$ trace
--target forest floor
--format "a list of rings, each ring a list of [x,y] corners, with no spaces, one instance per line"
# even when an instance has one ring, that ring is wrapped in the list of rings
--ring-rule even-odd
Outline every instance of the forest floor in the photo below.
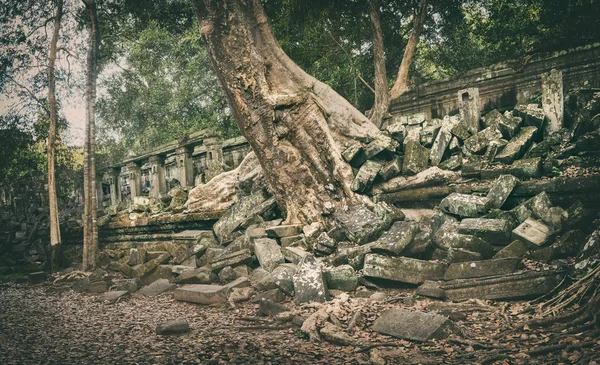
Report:
[[[446,308],[446,312],[453,320],[456,334],[442,340],[419,343],[396,339],[373,332],[370,327],[383,310],[394,307],[411,307],[418,310],[429,310],[442,302],[416,297],[410,289],[386,291],[377,301],[340,295],[332,302],[337,317],[343,325],[359,309],[365,314],[360,329],[351,335],[358,341],[356,346],[340,346],[324,342],[310,343],[297,327],[276,326],[266,317],[257,317],[258,305],[250,302],[242,303],[235,308],[227,306],[203,306],[175,301],[170,292],[151,298],[133,294],[111,304],[96,302],[96,295],[76,293],[67,287],[56,287],[49,283],[38,285],[2,283],[0,287],[0,364],[284,364],[384,364],[440,364],[563,364],[600,364],[600,336],[595,323],[584,324],[579,328],[568,327],[558,331],[534,326],[531,321],[535,314],[534,307],[525,302],[471,301]],[[190,323],[190,332],[182,335],[158,336],[155,332],[156,323],[184,317]],[[316,309],[306,306],[298,310],[306,316]],[[284,302],[292,309],[293,304]]]

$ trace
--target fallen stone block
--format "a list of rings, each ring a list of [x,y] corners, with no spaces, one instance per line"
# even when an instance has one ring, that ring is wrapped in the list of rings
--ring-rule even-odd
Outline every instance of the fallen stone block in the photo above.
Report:
[[[210,268],[206,267],[202,267],[191,270],[185,271],[176,278],[175,279],[175,283],[180,284],[208,284],[218,279],[218,276]]]
[[[288,247],[298,243],[298,242],[303,240],[305,238],[303,234],[293,236],[280,238],[279,241],[281,243],[281,247]]]
[[[542,175],[542,159],[538,157],[536,158],[531,158],[516,160],[510,165],[498,165],[491,167],[482,169],[481,174],[481,179],[492,179],[505,174],[513,175],[524,180],[538,178]]]
[[[218,275],[220,284],[221,283],[226,283],[236,279],[237,275],[231,266],[227,266],[222,269],[221,270]]]
[[[139,294],[147,296],[152,297],[162,294],[163,292],[171,290],[177,286],[165,279],[159,279],[148,285],[139,290],[138,293]]]
[[[529,218],[512,231],[514,238],[539,247],[542,246],[549,241],[551,234],[551,230],[544,224],[538,221]]]
[[[395,145],[390,138],[377,138],[369,143],[364,147],[364,151],[366,159],[369,160],[387,150],[389,152],[395,152]]]
[[[526,201],[518,206],[514,208],[510,211],[516,219],[518,223],[523,223],[527,219],[531,217],[536,219],[541,220],[547,211],[549,211],[552,206],[552,204],[546,192],[542,192]]]
[[[518,258],[522,257],[527,253],[528,249],[527,245],[523,242],[519,240],[515,240],[496,253],[493,257],[493,259],[510,258]]]
[[[117,301],[121,298],[128,294],[129,292],[125,290],[120,290],[118,291],[110,291],[103,293],[96,298],[97,303],[98,302],[107,302],[112,303]]]
[[[391,161],[390,161],[383,166],[379,172],[379,174],[382,178],[382,179],[386,181],[394,177],[399,175],[402,171],[403,157],[397,156]]]
[[[308,252],[300,248],[294,247],[283,247],[282,246],[281,251],[286,261],[290,262],[293,264],[299,264],[303,257],[309,254]]]
[[[364,206],[365,205],[358,205],[350,206],[346,212],[340,209],[334,212],[334,218],[339,224],[341,228],[348,240],[358,243],[365,243],[373,240],[377,238],[388,228],[391,222],[387,222]]]
[[[464,145],[471,153],[478,154],[483,153],[491,141],[497,140],[502,138],[502,133],[495,127],[489,127],[482,130],[464,141]]]
[[[256,285],[258,290],[280,289],[284,293],[290,297],[294,292],[294,284],[293,277],[297,270],[297,266],[293,264],[280,264],[275,270],[259,281]]]
[[[358,285],[358,278],[355,271],[353,267],[349,265],[343,265],[334,268],[330,270],[324,272],[325,281],[327,282],[327,288],[335,290],[340,290],[350,292],[354,291]]]
[[[520,116],[523,120],[524,125],[528,126],[532,126],[536,127],[541,132],[544,126],[545,116],[544,111],[535,104],[523,104],[521,105],[517,105],[513,110],[513,114]]]
[[[479,252],[470,251],[466,249],[460,248],[449,248],[446,253],[445,261],[450,264],[463,262],[470,261],[478,261],[483,259],[483,255]]]
[[[171,268],[171,272],[175,275],[180,275],[185,272],[188,271],[193,270],[197,267],[195,266],[176,265],[173,265]]]
[[[473,298],[477,299],[498,300],[533,298],[545,294],[554,289],[559,282],[559,273],[555,271],[526,271],[489,278],[459,279],[446,282],[428,282],[423,285],[424,289],[422,291],[420,286],[417,290],[417,294],[430,296],[455,301],[459,301]]]
[[[520,158],[523,154],[529,147],[533,141],[533,139],[538,130],[536,127],[530,127],[522,127],[517,135],[511,139],[508,143],[498,155],[497,153],[495,160],[506,164],[510,164],[516,159]]]
[[[436,233],[433,238],[434,243],[439,247],[445,250],[454,249],[462,249],[481,254],[483,258],[487,258],[491,256],[493,252],[493,248],[490,243],[487,242],[476,236],[457,233],[456,230],[459,224],[449,221],[442,225],[442,226]]]
[[[118,291],[127,291],[131,293],[138,291],[140,287],[140,283],[139,279],[135,278],[131,278],[133,279],[125,279],[113,280],[113,287]]]
[[[462,166],[462,159],[463,161],[462,155],[458,154],[452,156],[438,164],[439,168],[445,170],[450,170],[455,171],[461,168]]]
[[[458,233],[472,235],[480,238],[492,245],[507,245],[511,235],[511,228],[509,224],[506,220],[500,219],[472,218],[465,218],[460,223],[457,231]]]
[[[490,202],[490,209],[500,209],[503,205],[507,198],[509,197],[517,183],[518,179],[511,175],[500,175],[493,183],[488,192],[487,197]]]
[[[508,142],[503,139],[499,139],[501,140],[495,140],[490,142],[486,148],[483,159],[489,164],[493,163],[494,160],[496,156]],[[482,168],[482,179],[485,179],[483,172],[484,171]]]
[[[229,289],[240,288],[245,288],[250,286],[250,282],[248,277],[239,277],[224,285],[225,287]]]
[[[432,238],[433,236],[431,227],[429,225],[420,223],[418,228],[418,232],[415,236],[411,242],[402,252],[402,256],[410,257],[414,257],[416,258],[427,251],[433,246],[433,242]]]
[[[374,242],[371,249],[373,252],[388,253],[396,256],[401,254],[404,249],[410,244],[418,231],[418,226],[417,222],[405,221],[396,222]]]
[[[174,282],[174,278],[172,272],[172,265],[160,265],[151,272],[151,273],[141,278],[140,279],[140,286],[146,286],[159,279],[164,279],[170,282]]]
[[[229,290],[226,286],[194,284],[196,285],[185,285],[174,290],[174,300],[183,301],[208,305],[226,303],[228,296]]]
[[[464,217],[477,217],[487,212],[490,207],[490,203],[488,199],[483,197],[458,193],[453,193],[444,198],[440,203],[439,208],[446,213],[455,214]]]
[[[440,131],[441,125],[437,124],[432,124],[434,125],[428,125],[423,127],[420,134],[420,142],[423,146],[428,147],[432,146],[433,143],[437,136],[439,131]]]
[[[333,324],[329,322],[325,322],[324,326],[319,330],[320,335],[322,339],[326,341],[337,345],[346,346],[357,345],[358,341],[351,336],[338,326]]]
[[[355,143],[353,143],[342,152],[342,156],[344,160],[353,166],[358,167],[362,165],[367,159],[365,155],[362,145],[358,142]]]
[[[154,270],[160,265],[165,263],[169,260],[171,256],[168,252],[162,252],[155,258],[149,261],[134,268],[132,275],[135,278],[142,278],[147,275]]]
[[[251,260],[252,255],[250,249],[243,249],[238,251],[222,255],[213,260],[210,264],[211,269],[214,271],[218,271],[223,268],[227,266],[236,266],[240,265],[245,264]]]
[[[378,175],[382,167],[382,163],[373,160],[369,160],[361,166],[353,181],[351,185],[351,189],[356,192],[363,193],[369,191],[374,181]]]
[[[88,289],[89,293],[103,293],[108,291],[109,289],[109,284],[105,281],[101,280],[103,281],[99,281],[89,282]]]
[[[261,299],[259,302],[259,314],[263,316],[275,316],[278,314],[289,311],[289,309],[285,306],[276,302],[266,299]]]
[[[131,248],[128,263],[131,266],[135,266],[143,264],[146,262],[146,258],[147,252],[145,249],[141,248]]]
[[[302,233],[302,225],[278,225],[265,228],[268,237],[273,238],[280,238],[294,236]]]
[[[407,340],[424,342],[433,339],[438,339],[445,338],[453,332],[453,327],[451,322],[447,317],[437,314],[418,311],[413,311],[397,308],[385,310],[374,323],[372,329],[376,332]]]
[[[546,263],[550,262],[553,258],[555,256],[554,249],[552,246],[549,246],[528,252],[525,256],[526,259]]]
[[[175,319],[177,320],[172,320],[165,322],[157,324],[155,331],[157,335],[170,335],[181,334],[189,332],[190,328],[188,323],[186,319]]]
[[[411,140],[406,143],[405,149],[405,153],[402,170],[403,174],[408,175],[414,175],[428,168],[429,157],[430,151],[426,148],[421,145],[418,141]]]
[[[442,278],[447,268],[447,264],[402,257],[390,257],[377,254],[366,254],[364,260],[363,275],[367,277],[377,278],[414,284],[420,284],[427,280],[438,280]]]
[[[577,255],[581,250],[585,242],[585,235],[581,231],[577,229],[578,230],[571,230],[561,234],[560,238],[553,243],[552,246],[554,250],[554,258],[560,258],[573,257]]]
[[[469,130],[467,123],[463,120],[460,121],[460,122],[455,125],[451,128],[451,133],[455,136],[462,141],[464,141],[470,137],[471,136],[471,132]]]
[[[323,302],[327,301],[329,296],[327,286],[324,279],[321,265],[313,255],[306,255],[299,264],[296,272],[293,277],[294,291],[294,303],[298,305],[309,302]]]
[[[337,250],[336,254],[330,257],[332,264],[337,266],[347,264],[351,265],[355,270],[359,270],[363,267],[364,257],[365,255],[371,252],[372,243],[353,247],[345,247]]]
[[[254,240],[254,251],[257,258],[262,268],[269,272],[271,272],[278,266],[284,262],[284,257],[279,246],[275,240],[267,238],[263,238]]]
[[[271,289],[257,294],[252,300],[253,303],[258,303],[262,300],[268,300],[279,303],[284,301],[286,298],[285,294],[278,289]]]
[[[471,155],[464,153],[462,153],[466,156],[468,156],[467,160],[462,164],[461,172],[461,176],[465,179],[469,179],[473,178],[480,179],[481,172],[483,167],[483,161],[482,156],[475,155]]]
[[[500,275],[512,273],[516,270],[520,260],[516,258],[507,258],[505,259],[486,260],[478,261],[470,261],[458,263],[454,263],[449,266],[444,276],[444,280],[475,278]]]

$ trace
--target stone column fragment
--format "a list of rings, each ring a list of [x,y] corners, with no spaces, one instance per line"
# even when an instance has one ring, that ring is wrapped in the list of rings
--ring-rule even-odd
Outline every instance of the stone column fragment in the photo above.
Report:
[[[561,71],[554,69],[541,75],[542,83],[542,108],[547,120],[544,130],[544,137],[548,136],[561,129],[563,125],[564,108],[563,99],[563,80]]]
[[[476,134],[479,130],[480,108],[480,103],[479,88],[469,88],[458,91],[459,108],[462,119],[464,120],[468,127],[468,129],[472,135]]]

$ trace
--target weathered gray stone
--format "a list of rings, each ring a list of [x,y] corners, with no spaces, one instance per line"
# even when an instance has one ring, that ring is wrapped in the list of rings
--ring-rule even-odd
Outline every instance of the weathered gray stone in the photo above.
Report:
[[[74,291],[79,293],[83,292],[88,291],[90,282],[88,277],[83,277],[73,281],[72,288]]]
[[[552,207],[543,214],[542,213],[541,218],[542,222],[548,226],[551,230],[551,232],[555,233],[561,231],[564,224],[568,218],[568,214],[565,210],[560,207]]]
[[[452,193],[441,201],[439,207],[444,212],[458,215],[464,217],[477,217],[484,214],[489,210],[490,206],[489,200],[483,197],[458,193]]]
[[[382,163],[373,160],[369,160],[361,166],[352,183],[351,188],[353,191],[363,193],[368,191],[371,187],[374,181],[382,167]]]
[[[250,261],[252,256],[250,249],[243,249],[238,251],[221,255],[212,261],[210,265],[213,271],[217,271],[227,266],[236,266],[244,264]]]
[[[436,234],[439,229],[447,222],[450,222],[450,224],[454,223],[458,223],[458,219],[455,217],[441,211],[436,211],[434,215],[432,216],[430,221],[432,234]],[[454,231],[457,227],[456,225],[452,225]],[[449,225],[448,228],[450,227]]]
[[[164,322],[157,324],[155,331],[157,335],[170,335],[187,333],[190,330],[189,325],[186,319],[175,319],[177,320],[172,320]]]
[[[413,175],[418,173],[428,168],[429,157],[430,151],[424,147],[417,141],[410,140],[406,143],[405,150],[405,154],[403,163],[402,172],[405,175]]]
[[[481,121],[482,123],[484,128],[493,127],[497,127],[501,119],[506,118],[506,117],[496,109],[494,109],[481,117]]]
[[[386,181],[400,174],[402,170],[403,158],[398,156],[393,159],[384,165],[379,172],[379,174],[382,178],[382,179]]]
[[[289,311],[287,307],[274,301],[269,300],[264,298],[259,301],[259,314],[265,316],[275,316],[278,314]]]
[[[552,204],[546,192],[543,192],[533,197],[516,207],[511,210],[518,223],[522,223],[527,219],[531,217],[536,219],[541,220],[544,215],[552,206]]]
[[[135,278],[131,278],[133,279],[125,279],[113,280],[113,287],[118,291],[127,291],[131,293],[138,291],[140,287],[140,284],[139,279]]]
[[[477,178],[475,179],[480,179],[481,172],[483,167],[483,161],[482,156],[475,155],[471,155],[465,160],[463,160],[461,171],[461,176],[466,179]]]
[[[524,125],[529,126],[533,126],[537,128],[537,131],[541,132],[544,126],[545,119],[545,115],[543,109],[539,108],[537,104],[524,104],[518,105],[513,109],[513,114],[520,116],[523,120]]]
[[[455,125],[451,128],[451,132],[454,136],[462,141],[468,139],[471,135],[472,134],[469,130],[469,126],[468,126],[466,121],[462,120],[460,120],[460,122]]]
[[[494,182],[490,188],[488,192],[487,197],[490,202],[490,209],[500,209],[513,190],[517,183],[518,179],[511,175],[500,175]]]
[[[223,248],[214,248],[212,247],[207,249],[207,251],[196,260],[197,264],[195,265],[198,267],[203,267],[207,265],[221,255],[225,253],[225,249]]]
[[[523,256],[527,253],[528,249],[527,245],[523,242],[519,240],[515,240],[496,253],[493,257],[493,259],[512,258],[519,258]]]
[[[264,195],[262,190],[253,192],[249,195],[241,196],[218,221],[214,224],[213,229],[221,244],[223,245],[232,241],[240,234],[239,232],[243,225],[248,223],[251,218],[261,215],[276,205],[275,198],[267,199]]]
[[[456,230],[459,226],[455,223],[451,222],[445,222],[436,233],[433,238],[434,243],[439,247],[445,250],[454,249],[463,249],[474,252],[480,253],[485,259],[491,256],[493,252],[493,247],[487,242],[475,236],[457,233]]]
[[[263,279],[268,276],[269,276],[270,272],[269,274],[267,271],[260,267],[257,268],[253,270],[250,276],[250,280],[256,283],[260,282]]]
[[[303,257],[310,253],[300,248],[294,247],[283,247],[282,246],[281,251],[286,261],[290,262],[294,264],[299,264]]]
[[[577,229],[578,230],[571,230],[564,233],[552,244],[554,251],[554,258],[560,258],[573,257],[577,255],[581,250],[585,242],[586,237],[581,231]]]
[[[432,236],[433,238],[432,230],[430,225],[420,223],[418,228],[418,232],[415,236],[411,242],[402,252],[402,256],[412,257],[416,257],[424,253],[430,249],[433,245]]]
[[[280,242],[282,247],[287,247],[292,246],[296,244],[300,241],[304,240],[304,236],[305,235],[302,234],[298,235],[287,237],[280,238],[279,241]]]
[[[97,303],[98,302],[111,302],[109,303],[115,302],[129,293],[128,291],[124,290],[119,290],[117,291],[111,291],[103,293],[96,298]]]
[[[464,141],[464,146],[472,153],[478,154],[483,153],[491,141],[497,140],[503,137],[501,133],[496,127],[489,127],[473,135]]]
[[[272,226],[265,228],[268,237],[273,238],[278,238],[294,236],[302,233],[302,225],[275,225],[277,226]]]
[[[170,205],[168,205],[172,208],[183,206],[187,200],[188,194],[180,188],[176,188],[169,191],[168,194],[171,198]]]
[[[377,254],[366,254],[364,261],[363,275],[369,277],[378,278],[414,284],[420,284],[427,280],[438,280],[442,278],[447,268],[447,264],[402,257],[389,257]]]
[[[483,277],[507,274],[515,271],[518,265],[520,260],[516,258],[507,258],[503,259],[498,259],[478,261],[470,261],[458,263],[454,263],[449,266],[444,276],[444,280],[462,279]]]
[[[447,317],[437,314],[414,311],[398,308],[385,310],[382,314],[374,323],[372,329],[376,332],[404,339],[423,342],[432,339],[437,339],[444,338],[451,334],[453,330],[452,324]]]
[[[395,150],[394,145],[390,144],[391,140],[389,139],[375,139],[366,145],[364,149],[366,159],[370,159],[378,155],[384,151],[394,152]]]
[[[149,274],[154,270],[160,265],[167,262],[171,257],[168,252],[163,252],[153,259],[143,264],[136,266],[133,271],[132,276],[135,278],[140,278],[140,279]]]
[[[355,271],[353,267],[349,265],[343,265],[331,269],[324,272],[325,279],[327,283],[327,288],[335,290],[340,290],[350,292],[355,290],[358,285],[358,278]]]
[[[483,160],[490,164],[494,162],[496,156],[508,142],[507,141],[503,139],[498,139],[500,140],[495,140],[490,142],[487,146],[484,155]],[[482,179],[484,179],[483,175],[482,174]]]
[[[140,289],[137,293],[146,296],[153,297],[162,294],[163,292],[171,290],[177,286],[171,283],[165,279],[159,279]]]
[[[159,266],[152,271],[152,272],[147,275],[140,278],[140,286],[146,286],[159,279],[164,279],[170,282],[174,282],[174,278],[172,272],[172,265],[159,265]]]
[[[254,240],[254,251],[258,260],[260,264],[266,271],[271,272],[280,264],[284,263],[284,257],[279,246],[275,240],[267,238],[263,238]]]
[[[440,131],[441,125],[438,125],[434,124],[432,125],[428,125],[423,127],[420,134],[420,143],[426,147],[428,147],[432,145],[437,136],[439,131]]]
[[[106,281],[102,280],[100,281],[90,281],[88,287],[88,291],[91,293],[101,293],[105,292],[109,290],[109,285]]]
[[[390,136],[400,143],[402,143],[406,137],[407,133],[406,124],[396,119],[392,119],[392,121],[386,126],[386,130],[389,132]]]
[[[329,297],[327,285],[324,279],[321,265],[313,255],[306,255],[299,264],[296,272],[293,277],[294,289],[294,303],[298,305],[303,303],[312,302],[323,302],[327,301]]]
[[[508,164],[512,163],[516,159],[520,158],[523,154],[529,147],[538,129],[535,127],[530,126],[521,128],[517,135],[511,139],[508,143],[498,155],[497,153],[495,160],[501,162]]]
[[[175,283],[182,284],[208,284],[218,279],[217,275],[211,271],[209,267],[202,267],[182,272],[175,280]]]
[[[131,266],[135,266],[143,264],[146,262],[146,256],[147,252],[145,249],[141,248],[134,248],[130,249],[130,254],[128,264]]]
[[[227,301],[229,290],[226,286],[194,284],[196,285],[185,285],[174,290],[174,300],[183,301],[208,305],[224,303]]]
[[[327,255],[333,253],[337,246],[337,241],[332,238],[325,232],[322,232],[317,239],[314,246],[314,250]]]
[[[341,328],[341,327],[330,322],[325,322],[324,326],[320,329],[319,333],[322,339],[328,342],[337,345],[346,346],[356,345],[360,343],[355,338],[351,336]]]
[[[363,243],[371,241],[375,239],[381,235],[385,229],[389,228],[391,222],[387,222],[368,209],[363,205],[358,205],[350,206],[346,212],[340,209],[334,212],[334,217],[340,226],[348,240],[358,243]]]
[[[542,173],[542,159],[538,157],[534,158],[522,159],[514,161],[511,165],[505,166],[497,166],[491,169],[482,170],[482,179],[490,179],[505,174],[509,174],[522,179],[526,179],[539,178]]]
[[[472,235],[480,238],[493,245],[507,245],[511,235],[511,228],[509,224],[506,220],[500,219],[472,218],[466,218],[461,221],[458,227],[458,233]]]
[[[417,290],[417,294],[433,296],[444,299],[455,301],[459,301],[474,298],[478,299],[497,300],[528,298],[533,298],[547,293],[555,288],[559,281],[558,274],[552,271],[525,271],[488,278],[458,279],[446,282],[428,282],[423,285],[427,290],[422,291],[420,286]]]
[[[374,242],[371,248],[373,252],[390,253],[395,256],[400,255],[403,251],[412,241],[418,231],[418,226],[417,222],[403,221],[396,222]]]
[[[253,303],[258,303],[262,300],[268,300],[279,303],[284,301],[286,298],[285,294],[278,289],[271,289],[257,294],[252,300]]]
[[[192,270],[196,268],[195,264],[194,262],[194,266],[178,265],[173,265],[171,268],[171,272],[175,275],[181,275],[183,272]]]
[[[362,165],[366,161],[366,157],[362,145],[358,142],[352,144],[342,152],[342,156],[346,162],[350,163],[353,166],[357,167]]]
[[[452,135],[451,130],[454,126],[454,124],[444,124],[437,135],[432,145],[430,153],[430,158],[432,166],[437,166],[441,162],[448,147],[452,139]]]
[[[458,97],[460,114],[462,118],[465,122],[470,133],[473,134],[477,133],[479,130],[480,110],[481,110],[480,106],[481,100],[480,102],[479,89],[477,88],[468,88],[457,91]]]
[[[351,265],[354,269],[358,270],[362,268],[364,260],[364,256],[371,251],[372,242],[364,245],[353,247],[347,247],[338,250],[336,254],[331,257],[331,262],[335,265],[340,265],[347,264]]]
[[[478,252],[469,251],[469,250],[461,248],[449,248],[446,252],[446,256],[444,260],[450,264],[463,262],[470,261],[477,261],[482,260],[482,254]]]
[[[293,264],[281,264],[272,272],[257,283],[258,290],[280,289],[284,294],[291,296],[294,291],[294,284],[293,277],[297,270],[297,266]]]
[[[222,284],[235,280],[237,277],[237,275],[231,266],[227,266],[222,269],[221,270],[218,275],[219,279],[219,282]]]
[[[225,287],[229,289],[240,288],[245,288],[250,286],[250,282],[248,277],[242,277],[239,277],[232,281],[224,285]]]
[[[541,222],[529,218],[512,231],[514,239],[515,238],[539,247],[542,246],[549,241],[551,235],[551,231],[546,225]]]

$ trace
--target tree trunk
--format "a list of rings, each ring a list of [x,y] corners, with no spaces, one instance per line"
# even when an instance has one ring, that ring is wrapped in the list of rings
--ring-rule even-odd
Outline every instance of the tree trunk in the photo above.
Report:
[[[375,98],[370,117],[371,121],[379,128],[382,126],[383,118],[387,115],[390,101],[390,93],[387,84],[387,75],[385,61],[384,44],[383,33],[381,28],[380,13],[380,4],[379,0],[370,0],[370,14],[372,29],[373,55],[374,59],[375,93]]]
[[[408,74],[410,67],[420,36],[426,16],[427,0],[421,0],[417,13],[415,14],[413,27],[407,46],[406,46],[402,61],[398,73],[397,78],[390,92],[391,99],[393,100],[398,98],[408,90]]]
[[[49,204],[50,230],[50,242],[52,254],[50,260],[50,269],[54,272],[56,265],[56,255],[61,242],[60,228],[59,224],[57,194],[56,190],[55,171],[55,148],[57,124],[57,108],[55,82],[55,63],[57,51],[57,44],[63,10],[63,0],[56,0],[56,11],[54,19],[54,28],[50,46],[48,66],[48,97],[50,124],[49,128],[47,152],[48,166],[48,182]]]
[[[274,37],[261,4],[259,0],[192,0],[214,69],[242,133],[249,142],[259,161],[271,189],[281,209],[286,215],[286,223],[305,223],[324,221],[323,212],[357,202],[363,198],[351,191],[350,185],[353,179],[352,168],[342,159],[341,154],[346,147],[357,140],[366,143],[377,138],[387,138],[360,112],[328,86],[304,72],[284,53]]]
[[[89,28],[86,74],[86,120],[84,154],[84,217],[83,221],[84,231],[83,269],[87,271],[95,269],[96,255],[98,247],[98,231],[96,219],[97,202],[96,181],[95,156],[95,113],[96,83],[98,68],[98,52],[99,38],[98,23],[95,0],[85,0],[84,2],[89,17],[88,30]]]

